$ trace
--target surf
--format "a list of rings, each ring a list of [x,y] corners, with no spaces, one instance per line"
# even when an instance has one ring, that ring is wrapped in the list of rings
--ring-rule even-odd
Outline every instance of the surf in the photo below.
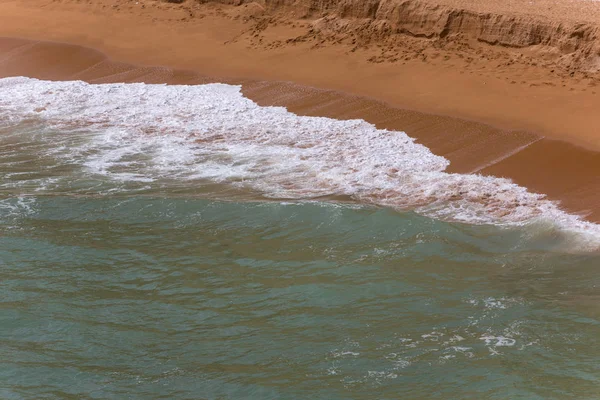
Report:
[[[255,193],[267,199],[305,200],[341,196],[360,203],[388,207],[446,221],[480,225],[485,224],[508,227],[528,226],[533,235],[563,235],[568,241],[590,249],[599,247],[600,226],[561,210],[558,204],[507,179],[473,174],[447,173],[448,160],[435,154],[403,132],[380,129],[362,120],[336,120],[331,118],[298,116],[281,107],[262,107],[242,95],[240,86],[221,84],[189,85],[169,85],[136,83],[90,84],[80,81],[55,82],[19,77],[0,79],[0,126],[9,127],[27,123],[51,133],[37,136],[32,141],[47,141],[45,152],[58,163],[81,166],[83,179],[101,178],[111,182],[136,183],[143,187],[156,184],[212,182]],[[38,183],[43,192],[44,183],[42,178]]]

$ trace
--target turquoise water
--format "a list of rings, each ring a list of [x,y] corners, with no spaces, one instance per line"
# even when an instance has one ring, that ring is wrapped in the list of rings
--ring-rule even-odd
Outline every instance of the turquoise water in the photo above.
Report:
[[[554,254],[522,246],[519,233],[454,225],[384,209],[358,208],[341,205],[225,202],[169,197],[79,198],[50,196],[2,200],[16,211],[3,221],[0,254],[2,305],[0,313],[2,342],[0,366],[3,398],[254,398],[365,398],[480,398],[501,399],[598,398],[599,325],[597,308],[598,256]]]
[[[7,118],[0,108],[0,183],[0,399],[599,399],[600,332],[598,294],[600,255],[580,239],[542,221],[524,225],[470,224],[432,218],[423,212],[367,204],[351,194],[334,191],[323,197],[283,199],[247,183],[250,177],[227,180],[182,175],[191,161],[169,156],[155,148],[114,155],[132,143],[120,138],[122,146],[106,145],[106,128],[58,127],[41,118]],[[167,168],[154,165],[160,157],[167,159]],[[243,162],[234,157],[231,168]],[[212,163],[215,157],[202,153]]]

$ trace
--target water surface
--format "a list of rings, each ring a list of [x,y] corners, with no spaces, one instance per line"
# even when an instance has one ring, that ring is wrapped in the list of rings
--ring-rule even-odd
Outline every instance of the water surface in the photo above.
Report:
[[[75,86],[34,89],[22,85],[0,100],[0,397],[8,399],[34,398],[67,399],[303,399],[598,399],[600,329],[596,287],[599,283],[596,227],[563,213],[553,204],[505,181],[439,172],[446,162],[399,134],[376,131],[361,121],[333,123],[326,119],[272,119],[235,138],[214,136],[244,126],[244,112],[232,127],[201,113],[196,121],[183,112],[148,117],[131,97],[132,108],[102,122],[93,107],[115,106],[114,102],[86,104],[87,115],[39,103],[43,90],[65,93],[80,90],[81,98],[90,98],[89,88]],[[331,151],[308,135],[319,129],[332,137],[359,131],[368,136]],[[474,193],[460,192],[475,182],[506,189],[482,207]],[[227,106],[235,111],[237,91],[225,87]],[[453,180],[456,193],[441,193],[443,178]],[[406,152],[385,153],[390,141]],[[257,118],[284,112],[260,110]],[[145,128],[163,125],[169,135]],[[419,194],[417,201],[405,201],[408,194]],[[203,112],[223,112],[222,104]],[[505,214],[488,205],[508,207]],[[382,185],[395,193],[377,192]]]

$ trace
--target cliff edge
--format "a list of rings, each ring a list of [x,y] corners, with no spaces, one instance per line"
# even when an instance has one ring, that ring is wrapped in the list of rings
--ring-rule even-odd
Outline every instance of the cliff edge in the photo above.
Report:
[[[600,3],[591,1],[561,1],[547,0],[506,2],[446,0],[261,0],[250,2],[242,0],[205,0],[200,4],[219,3],[255,10],[245,17],[252,19],[262,19],[262,30],[277,17],[304,19],[312,21],[310,32],[296,40],[316,39],[342,43],[346,41],[363,47],[370,44],[401,45],[412,38],[432,43],[439,49],[456,46],[481,52],[483,44],[488,49],[512,50],[539,60],[541,64],[572,72],[595,73],[600,71]],[[265,24],[265,17],[271,19]]]

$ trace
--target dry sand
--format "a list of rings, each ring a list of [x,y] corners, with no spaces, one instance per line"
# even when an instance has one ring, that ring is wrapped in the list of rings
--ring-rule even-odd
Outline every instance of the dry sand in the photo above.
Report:
[[[409,17],[425,15],[424,20],[407,24],[398,7],[386,14],[380,8],[369,19],[354,9],[337,8],[339,1],[317,2],[325,9],[284,5],[274,9],[272,3],[247,3],[236,6],[210,3],[169,4],[151,1],[58,1],[21,0],[0,3],[0,35],[8,37],[0,41],[0,76],[23,75],[49,79],[81,79],[92,82],[136,82],[199,83],[214,81],[243,84],[245,94],[260,104],[285,105],[294,113],[342,118],[362,118],[382,128],[403,130],[452,162],[450,171],[473,172],[509,177],[518,183],[562,202],[564,209],[587,215],[591,220],[600,221],[600,136],[596,131],[600,124],[600,94],[595,93],[599,78],[594,69],[595,27],[591,22],[599,12],[596,3],[539,1],[535,2],[514,1],[500,5],[490,2],[470,2],[450,0],[400,3]],[[391,34],[374,29],[398,13],[402,28]],[[464,14],[458,27],[447,17],[457,10]],[[509,47],[505,42],[513,40],[529,44]],[[526,6],[521,13],[514,7],[528,3],[541,7]],[[476,26],[480,18],[497,22]],[[77,45],[41,43],[41,39]],[[541,25],[554,32],[548,39]],[[573,36],[579,50],[569,48]],[[499,37],[498,43],[480,38]],[[447,22],[438,30],[440,18]]]

